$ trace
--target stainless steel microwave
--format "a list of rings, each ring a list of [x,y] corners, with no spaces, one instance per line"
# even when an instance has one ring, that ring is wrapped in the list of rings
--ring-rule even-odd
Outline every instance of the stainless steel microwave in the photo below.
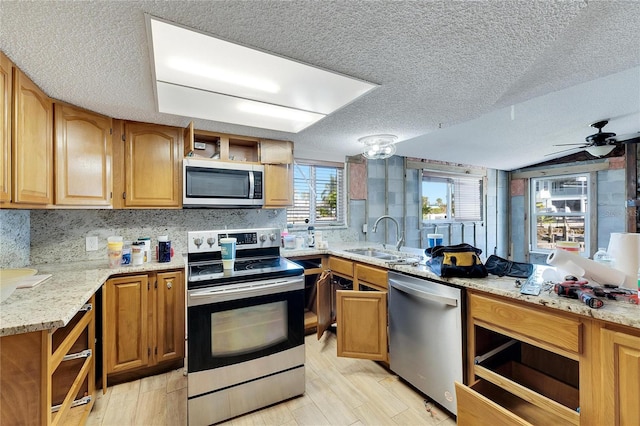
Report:
[[[264,205],[264,165],[236,163],[188,157],[183,160],[183,207],[241,207],[258,208]]]

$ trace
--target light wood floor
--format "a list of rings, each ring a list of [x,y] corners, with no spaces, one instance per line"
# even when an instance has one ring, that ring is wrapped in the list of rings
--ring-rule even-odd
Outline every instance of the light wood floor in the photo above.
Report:
[[[243,425],[430,425],[454,426],[456,422],[439,408],[430,403],[425,403],[424,397],[377,363],[367,360],[359,360],[337,357],[335,334],[326,333],[319,342],[313,334],[306,337],[306,391],[304,395],[233,419],[222,424],[230,426]],[[186,381],[182,369],[111,387],[104,396],[100,391],[87,425],[148,425],[186,425]]]

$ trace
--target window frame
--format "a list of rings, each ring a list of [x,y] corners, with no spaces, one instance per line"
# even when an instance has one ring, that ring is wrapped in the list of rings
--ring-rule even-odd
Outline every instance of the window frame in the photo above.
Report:
[[[315,229],[335,229],[347,227],[347,216],[348,202],[346,190],[346,164],[341,162],[336,162],[302,159],[294,159],[293,172],[294,188],[293,201],[295,206],[287,208],[287,227],[294,231],[307,230],[308,226],[314,226]],[[317,221],[317,192],[315,198],[309,196],[309,212],[314,214],[310,214],[309,223],[293,222],[290,221],[290,210],[296,208],[295,204],[297,199],[296,183],[296,174],[301,171],[300,166],[306,166],[311,168],[310,176],[303,178],[311,182],[314,186],[318,184],[316,181],[316,169],[320,167],[337,169],[337,186],[338,194],[336,210],[336,220],[332,221]],[[310,195],[314,190],[309,190]]]
[[[422,223],[427,225],[432,224],[458,223],[473,222],[484,222],[486,214],[485,209],[485,181],[486,177],[482,175],[455,173],[441,173],[427,169],[421,169],[420,194],[420,212],[419,216]],[[422,210],[422,199],[425,195],[423,191],[423,185],[426,178],[430,178],[436,181],[441,181],[447,185],[447,193],[446,197],[447,207],[447,217],[442,219],[428,219],[423,217]],[[479,218],[461,218],[455,216],[455,189],[461,180],[472,180],[478,182],[479,194],[477,202]]]
[[[528,210],[529,224],[528,228],[529,242],[529,249],[530,253],[547,254],[551,253],[556,248],[549,248],[539,247],[537,235],[538,227],[538,217],[542,216],[555,218],[580,217],[584,217],[583,244],[583,250],[578,253],[584,257],[589,257],[591,252],[593,224],[591,214],[594,204],[597,203],[596,195],[594,192],[595,178],[592,173],[585,171],[576,173],[538,176],[529,178],[528,193],[529,191]],[[541,181],[550,181],[571,178],[584,177],[586,184],[583,194],[578,195],[584,198],[584,211],[538,211],[536,197],[536,184]],[[557,198],[560,200],[575,199],[579,199],[576,194],[572,199],[568,193],[566,198]],[[550,193],[549,200],[553,200],[554,197]],[[549,191],[553,188],[553,183],[551,183]]]

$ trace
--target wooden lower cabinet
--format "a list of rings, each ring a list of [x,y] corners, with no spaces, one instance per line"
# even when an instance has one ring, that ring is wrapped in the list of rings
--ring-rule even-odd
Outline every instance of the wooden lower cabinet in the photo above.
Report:
[[[0,337],[0,425],[25,425],[29,424],[52,425],[84,425],[95,400],[95,299],[93,296],[66,326],[53,330],[47,330]]]
[[[353,290],[335,290],[335,286],[330,283],[325,283],[318,287],[318,302],[324,302],[322,306],[318,305],[318,339],[324,331],[320,326],[320,318],[331,318],[331,305],[327,306],[326,301],[335,298],[336,311],[335,316],[337,327],[337,352],[338,356],[367,359],[388,362],[388,342],[387,331],[388,327],[387,286],[387,270],[335,257],[329,257],[329,267],[334,279],[341,278],[353,281]]]
[[[184,274],[181,269],[161,272],[134,274],[111,278],[105,284],[103,302],[103,349],[104,355],[103,384],[106,389],[108,376],[122,373],[143,372],[148,368],[176,361],[182,362],[185,352],[185,291]]]
[[[468,290],[467,345],[468,386],[456,383],[457,407],[457,421],[459,425],[565,424],[582,425],[640,425],[640,330],[633,328],[571,314]]]
[[[602,380],[601,389],[601,404],[596,411],[603,417],[598,420],[602,425],[640,425],[640,330],[634,329],[615,328],[603,326],[600,329],[600,375]]]

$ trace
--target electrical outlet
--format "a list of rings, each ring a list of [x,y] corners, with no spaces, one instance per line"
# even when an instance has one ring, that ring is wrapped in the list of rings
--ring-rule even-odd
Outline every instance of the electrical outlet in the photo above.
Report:
[[[364,223],[362,227],[362,231],[365,235],[368,231],[368,224],[366,223],[365,224]]]
[[[87,236],[86,239],[86,251],[97,251],[98,249],[98,237],[96,236]]]

